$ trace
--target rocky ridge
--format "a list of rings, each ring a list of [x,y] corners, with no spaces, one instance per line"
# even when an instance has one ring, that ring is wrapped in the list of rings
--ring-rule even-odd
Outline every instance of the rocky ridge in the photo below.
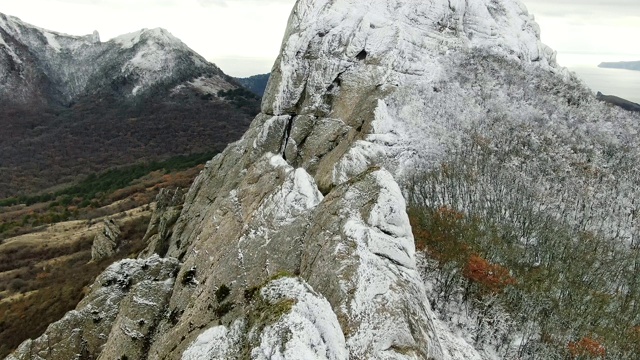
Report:
[[[208,163],[189,191],[164,255],[167,262],[181,262],[166,303],[144,318],[155,319],[153,330],[129,331],[136,326],[99,329],[90,324],[80,328],[85,337],[105,330],[104,348],[91,347],[91,355],[113,358],[342,359],[489,359],[497,357],[480,349],[434,316],[416,261],[414,243],[402,191],[408,184],[412,169],[436,166],[450,142],[460,141],[473,121],[511,102],[533,107],[506,92],[487,94],[483,100],[461,97],[468,74],[457,73],[456,67],[478,66],[477,77],[485,81],[478,92],[514,85],[501,69],[505,68],[542,79],[540,85],[561,84],[549,100],[564,112],[581,103],[598,108],[593,97],[571,74],[556,65],[553,51],[539,42],[539,28],[518,0],[443,1],[419,2],[408,0],[365,2],[353,0],[299,0],[296,4],[258,116],[242,138]],[[35,353],[44,358],[58,347],[79,354],[87,347],[60,342],[44,344],[47,336],[62,337],[65,318],[39,339],[25,343],[10,359],[24,359]],[[91,298],[105,286],[96,281],[87,300],[78,307],[78,312],[93,306]],[[546,90],[526,84],[518,96],[534,98]],[[114,298],[114,308],[130,320],[130,304]],[[141,265],[161,259],[154,257],[130,262]],[[133,338],[146,345],[143,357]]]
[[[17,18],[0,13],[0,97],[15,104],[26,104],[36,101],[53,101],[68,105],[79,97],[110,90],[124,97],[131,97],[149,90],[158,85],[177,84],[205,75],[225,77],[219,69],[191,50],[187,46],[164,29],[146,29],[117,37],[106,42],[101,42],[98,32],[85,36],[73,36],[42,29],[23,22]]]

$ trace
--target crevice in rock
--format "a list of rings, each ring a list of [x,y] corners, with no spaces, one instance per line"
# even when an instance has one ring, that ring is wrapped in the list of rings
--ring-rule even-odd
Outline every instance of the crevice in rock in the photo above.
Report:
[[[330,92],[336,88],[338,88],[341,86],[342,82],[341,77],[345,72],[346,70],[344,71],[339,73],[333,81],[332,84],[329,85],[327,89],[327,92]]]
[[[368,55],[367,51],[363,49],[361,52],[356,55],[356,59],[359,60],[364,60],[366,59]]]
[[[390,236],[391,237],[395,237],[395,235],[389,231],[381,228],[380,227],[376,227],[377,230],[378,228],[378,230],[386,235]]]
[[[385,254],[381,253],[374,253],[374,255],[378,256],[387,260],[391,262],[397,266],[405,268],[407,267],[401,263]]]
[[[282,156],[285,161],[287,161],[286,151],[289,141],[291,133],[293,127],[293,123],[295,118],[292,115],[292,117],[288,119],[284,134],[282,150],[281,151]]]
[[[302,149],[306,143],[307,139],[309,138],[312,133],[312,131],[310,131],[301,139],[297,146],[298,146],[298,149]],[[318,118],[314,119],[315,120]]]

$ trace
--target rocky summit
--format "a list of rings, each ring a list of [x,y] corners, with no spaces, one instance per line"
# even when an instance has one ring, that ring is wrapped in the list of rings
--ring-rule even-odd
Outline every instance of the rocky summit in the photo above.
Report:
[[[443,0],[421,1],[298,0],[294,8],[262,104],[262,110],[243,137],[209,162],[186,195],[181,213],[161,245],[153,241],[154,256],[114,264],[96,282],[78,308],[53,325],[39,338],[25,342],[9,359],[400,359],[499,359],[435,316],[418,262],[404,195],[415,169],[429,169],[439,164],[452,144],[459,144],[488,118],[527,122],[556,121],[577,110],[624,118],[624,114],[602,106],[576,78],[555,63],[554,52],[539,41],[540,29],[519,0]]]

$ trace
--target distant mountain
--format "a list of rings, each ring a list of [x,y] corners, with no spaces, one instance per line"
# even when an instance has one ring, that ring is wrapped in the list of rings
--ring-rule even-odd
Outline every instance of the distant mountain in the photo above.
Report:
[[[627,62],[602,62],[601,64],[597,65],[602,68],[608,68],[623,69],[640,71],[640,61],[629,61]]]
[[[210,63],[164,29],[146,29],[101,42],[98,33],[85,36],[70,36],[29,25],[17,18],[0,14],[0,128],[0,197],[39,190],[58,184],[74,181],[80,175],[143,160],[160,160],[174,155],[213,151],[240,137],[259,108],[258,98],[246,91],[232,78]]]
[[[640,104],[635,103],[619,97],[610,95],[605,95],[598,91],[597,95],[597,99],[620,107],[626,110],[640,112]]]
[[[270,77],[270,73],[264,74],[256,75],[246,78],[236,78],[237,81],[243,86],[261,97],[263,96],[269,79]]]

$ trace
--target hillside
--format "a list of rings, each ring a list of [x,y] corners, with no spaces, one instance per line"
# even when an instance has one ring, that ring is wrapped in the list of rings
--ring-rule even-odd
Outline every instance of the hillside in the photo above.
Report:
[[[181,203],[183,192],[177,189],[189,187],[196,175],[202,170],[204,162],[214,156],[210,153],[187,157],[179,156],[160,163],[143,163],[92,175],[72,187],[61,189],[57,193],[0,200],[0,308],[0,358],[5,357],[24,340],[42,335],[49,323],[58,320],[75,307],[85,294],[87,288],[104,269],[118,260],[137,257],[147,245],[147,241],[163,233],[162,227],[173,220],[169,217],[158,218],[158,213]],[[110,251],[97,241],[106,230],[109,222],[109,229],[118,233],[116,248]]]
[[[16,18],[0,14],[0,126],[4,129],[0,134],[0,198],[28,194],[79,180],[83,176],[113,167],[144,161],[163,160],[176,155],[208,152],[218,150],[240,137],[259,108],[259,100],[255,95],[241,90],[240,85],[163,29],[144,30],[118,37],[107,42],[101,42],[97,33],[83,37],[64,35],[27,24]]]
[[[270,74],[261,74],[257,75],[251,76],[247,78],[236,78],[237,81],[243,86],[251,91],[255,94],[261,97],[263,96],[266,89]]]
[[[463,360],[526,359],[637,359],[640,352],[640,283],[638,279],[638,178],[640,115],[603,104],[572,73],[556,64],[554,51],[540,42],[540,28],[519,0],[455,0],[413,1],[297,0],[258,114],[245,134],[206,164],[186,195],[174,226],[152,241],[136,260],[124,260],[107,268],[90,287],[81,303],[37,338],[23,342],[8,359],[28,359],[33,354],[63,359],[79,356],[107,359],[386,359]]]

